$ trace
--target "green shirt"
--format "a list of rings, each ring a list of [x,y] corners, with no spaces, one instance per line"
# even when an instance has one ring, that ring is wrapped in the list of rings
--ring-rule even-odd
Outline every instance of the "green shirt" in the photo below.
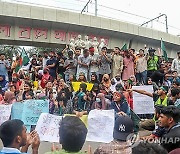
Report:
[[[86,154],[83,152],[68,152],[62,149],[63,150],[51,152],[44,153],[47,154]]]

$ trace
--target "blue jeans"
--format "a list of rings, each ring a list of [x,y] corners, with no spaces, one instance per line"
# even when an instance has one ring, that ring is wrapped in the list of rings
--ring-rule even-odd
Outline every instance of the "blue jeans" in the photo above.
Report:
[[[137,81],[140,83],[144,83],[145,84],[147,80],[147,71],[142,71],[144,72],[138,73],[136,75]]]

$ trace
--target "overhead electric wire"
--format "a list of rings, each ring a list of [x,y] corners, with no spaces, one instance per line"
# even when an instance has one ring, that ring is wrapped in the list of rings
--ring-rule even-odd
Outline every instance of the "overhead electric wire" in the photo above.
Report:
[[[33,2],[29,2],[21,0],[11,0],[11,2],[14,2],[26,4],[37,6],[41,5],[41,6],[45,7],[58,9],[69,10],[75,12],[80,12],[81,10],[81,8],[77,9],[75,9],[76,7],[73,8],[73,9],[65,7],[59,6],[61,7],[57,6],[47,5]],[[151,18],[142,16],[140,15],[129,12],[122,10],[118,9],[103,5],[99,4],[98,3],[98,7],[100,7],[108,9],[113,11],[117,11],[122,13],[127,14],[129,15],[138,17],[142,19],[142,18],[148,20],[152,19]],[[74,6],[74,5],[78,5],[79,7],[79,4],[72,3],[64,2],[60,0],[59,1],[57,0],[50,0],[55,2],[58,3],[62,3]],[[123,19],[113,17],[107,16],[100,14],[97,15],[99,16],[108,18],[112,19],[121,20]],[[180,31],[180,28],[178,28],[174,26],[168,24],[168,27],[175,29],[179,31]],[[81,3],[85,3],[83,4],[87,3],[87,0],[73,0],[78,2]],[[128,22],[138,25],[143,24],[141,23],[136,23],[128,21]],[[165,23],[161,21],[154,21],[161,24],[164,24],[165,26]],[[107,10],[102,9],[98,8],[99,11],[102,11],[103,10],[107,12]],[[90,4],[94,5],[95,3],[91,1]],[[91,12],[90,12],[87,13],[93,15],[95,14]],[[124,19],[123,21],[125,21]]]

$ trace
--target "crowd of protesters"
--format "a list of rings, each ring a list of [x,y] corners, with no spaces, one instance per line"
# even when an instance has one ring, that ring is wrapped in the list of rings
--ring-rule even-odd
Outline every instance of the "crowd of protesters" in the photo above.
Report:
[[[126,140],[128,133],[133,132],[136,124],[138,129],[144,129],[152,131],[152,134],[143,138],[144,139],[154,139],[166,137],[179,137],[179,142],[173,145],[165,143],[161,145],[169,152],[177,148],[180,148],[180,127],[179,123],[180,117],[180,52],[177,52],[177,57],[172,61],[164,61],[163,58],[156,55],[155,49],[151,48],[147,51],[140,49],[138,52],[133,49],[123,50],[116,46],[113,50],[106,49],[108,48],[104,46],[98,54],[95,54],[93,46],[88,49],[90,50],[77,48],[74,50],[66,48],[61,52],[56,52],[52,51],[48,53],[44,50],[44,55],[33,54],[28,64],[20,68],[18,68],[22,57],[18,56],[17,55],[16,60],[6,59],[4,52],[0,54],[0,104],[10,104],[21,101],[31,99],[49,99],[49,113],[57,115],[74,114],[78,117],[81,117],[88,114],[92,109],[99,109],[103,110],[114,109],[116,119],[114,131],[118,131],[113,136],[116,141],[114,141],[108,145],[102,145],[94,152],[98,154],[105,153],[118,153],[118,150],[127,149],[126,154],[129,151]],[[155,112],[153,115],[147,114],[138,116],[146,120],[140,121],[137,125],[132,117],[133,105],[133,91],[148,96],[153,97],[155,108]],[[119,131],[119,126],[122,121],[129,127],[129,131],[126,136],[117,135]],[[132,86],[139,86],[141,85],[153,85],[153,94],[143,90],[132,89]],[[75,91],[72,82],[81,82],[79,89],[76,93]],[[91,91],[87,90],[87,83],[92,83],[93,85]],[[127,116],[124,121],[123,116]],[[2,137],[1,132],[0,128],[0,137]],[[138,146],[144,146],[142,143]]]

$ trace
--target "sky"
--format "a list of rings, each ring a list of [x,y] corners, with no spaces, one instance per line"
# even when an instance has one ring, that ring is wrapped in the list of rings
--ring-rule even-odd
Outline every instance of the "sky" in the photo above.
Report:
[[[180,9],[178,8],[180,4],[180,1],[176,0],[170,0],[172,1],[166,0],[120,0],[97,0],[98,6],[98,16],[101,16],[115,19],[132,23],[139,25],[162,14],[166,14],[167,15],[168,25],[168,30],[170,34],[176,35],[180,35]],[[4,1],[8,1],[21,3],[25,3],[31,5],[39,5],[45,7],[56,7],[56,8],[74,11],[80,13],[83,8],[88,1],[89,0],[33,0],[1,0]],[[160,19],[143,26],[146,27],[151,28],[166,32],[166,27],[164,23],[165,23],[165,17],[158,18]],[[95,0],[91,0],[90,4],[88,6],[88,12],[83,12],[86,14],[90,14],[94,15],[95,5]]]

